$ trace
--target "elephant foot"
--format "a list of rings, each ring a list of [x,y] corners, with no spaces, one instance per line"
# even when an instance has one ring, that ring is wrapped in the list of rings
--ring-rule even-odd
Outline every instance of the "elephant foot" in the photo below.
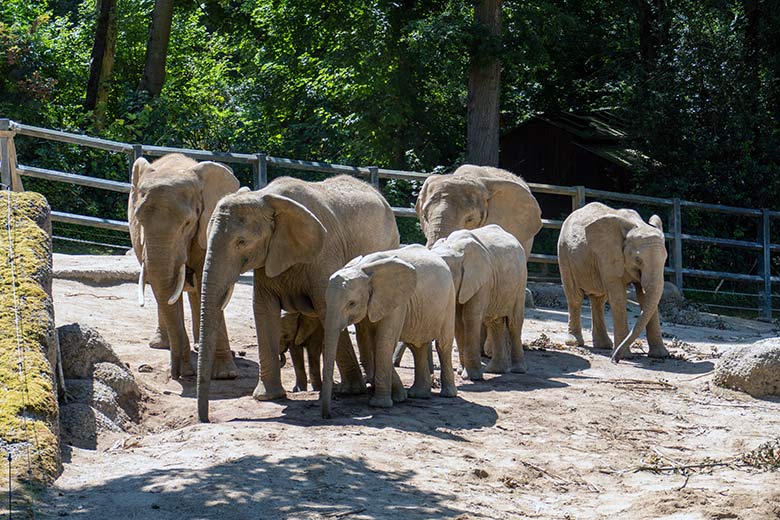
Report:
[[[383,408],[391,408],[393,405],[393,400],[391,396],[378,396],[374,395],[369,400],[369,405],[371,406]]]
[[[569,333],[565,340],[565,344],[569,346],[584,346],[584,340],[581,334],[580,335],[576,335]]]
[[[461,371],[461,375],[464,379],[474,381],[483,380],[484,376],[483,375],[483,371],[481,367],[463,367]]]
[[[159,329],[158,329],[153,337],[149,340],[148,346],[153,349],[166,350],[170,349],[169,344],[167,337],[163,336]]]
[[[634,358],[634,354],[631,351],[629,346],[627,346],[622,349],[618,349],[614,350],[611,356],[611,361],[616,364],[623,360],[630,360]]]
[[[355,380],[351,381],[344,381],[334,386],[334,393],[342,395],[357,395],[366,393],[366,387],[365,383],[361,380]]]
[[[253,393],[253,398],[259,401],[267,401],[281,399],[286,397],[286,392],[280,382],[272,386],[270,385],[266,386],[261,379],[258,383]]]
[[[192,379],[196,376],[196,372],[189,361],[183,361],[177,370],[175,366],[171,368],[171,379],[175,380],[184,379]]]
[[[431,388],[430,386],[420,385],[415,384],[407,390],[408,397],[418,399],[430,399],[432,395]]]
[[[670,357],[670,353],[662,342],[660,344],[650,343],[649,346],[648,357],[653,358],[666,358]]]
[[[527,371],[527,365],[524,359],[520,361],[512,363],[511,370],[512,373],[526,373]]]
[[[297,384],[293,387],[292,392],[292,393],[296,393],[303,392],[307,391],[307,386],[305,385],[301,385]]]
[[[446,383],[442,382],[442,387],[439,394],[441,397],[450,398],[457,396],[457,388],[453,382],[448,382]]]
[[[225,355],[215,355],[212,371],[212,380],[229,380],[239,378],[239,371],[233,359],[232,355],[229,353]]]
[[[488,364],[485,368],[485,372],[496,374],[501,374],[508,373],[511,368],[508,363],[504,362],[497,362],[494,357]]]

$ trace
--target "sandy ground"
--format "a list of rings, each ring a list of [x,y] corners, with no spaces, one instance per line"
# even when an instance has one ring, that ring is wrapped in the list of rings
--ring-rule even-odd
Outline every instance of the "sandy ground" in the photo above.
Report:
[[[141,381],[145,394],[143,423],[133,433],[103,437],[95,450],[67,448],[65,470],[54,486],[41,495],[35,511],[37,517],[180,519],[185,518],[256,519],[291,518],[407,519],[426,518],[573,518],[780,519],[780,473],[727,463],[767,441],[780,437],[780,400],[760,400],[712,386],[710,380],[716,356],[733,347],[778,334],[770,324],[727,318],[730,331],[667,325],[663,327],[675,359],[654,362],[642,356],[614,366],[603,351],[558,347],[566,327],[566,311],[543,309],[527,311],[523,340],[546,348],[529,347],[527,374],[488,375],[485,382],[459,381],[459,397],[452,399],[409,400],[386,411],[368,407],[366,395],[336,400],[334,420],[321,420],[316,392],[290,393],[287,401],[259,403],[250,397],[257,380],[257,350],[251,313],[251,286],[240,284],[227,311],[228,328],[242,378],[212,384],[211,424],[197,424],[194,385],[167,379],[168,353],[147,348],[157,312],[149,290],[145,308],[137,307],[135,285],[92,286],[61,278],[54,283],[57,325],[78,322],[98,329]],[[412,384],[411,355],[408,351],[399,372],[407,385]],[[295,384],[290,362],[282,371],[287,389]],[[142,362],[154,367],[151,373],[137,372]],[[696,463],[706,467],[678,469]]]

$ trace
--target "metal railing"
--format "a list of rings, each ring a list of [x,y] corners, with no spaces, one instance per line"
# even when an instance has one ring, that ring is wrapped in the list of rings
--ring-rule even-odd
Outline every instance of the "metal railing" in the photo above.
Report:
[[[571,197],[572,211],[585,205],[589,199],[625,202],[637,205],[666,208],[670,213],[670,225],[665,239],[672,244],[668,249],[670,265],[666,267],[666,273],[672,275],[675,285],[683,291],[685,277],[705,278],[761,284],[762,289],[759,294],[760,304],[757,310],[763,319],[772,319],[772,283],[780,283],[780,276],[771,276],[771,253],[780,251],[780,244],[771,244],[770,235],[771,222],[780,216],[780,212],[687,201],[676,198],[669,199],[591,189],[583,186],[559,186],[535,183],[528,183],[534,193]],[[380,188],[380,179],[396,179],[422,182],[430,174],[379,168],[374,166],[359,167],[275,157],[262,153],[229,153],[124,143],[26,125],[6,119],[0,119],[0,176],[3,184],[21,189],[20,176],[43,179],[126,193],[130,191],[130,183],[109,180],[18,164],[13,139],[15,135],[25,136],[61,142],[125,154],[128,160],[128,173],[134,161],[141,156],[160,156],[170,153],[181,153],[198,160],[211,160],[227,163],[251,165],[253,189],[260,189],[268,183],[268,165],[286,169],[329,174],[346,174],[368,179],[375,187]],[[703,270],[683,266],[682,241],[755,251],[760,253],[758,260],[760,274],[739,273]],[[758,219],[759,240],[751,241],[687,234],[682,231],[682,208],[689,208]],[[52,210],[53,221],[128,232],[127,222]],[[546,264],[558,264],[556,255],[531,253],[530,262]],[[393,207],[393,212],[400,217],[417,218],[413,208]],[[543,228],[560,229],[563,221],[543,218]],[[755,296],[755,293],[731,293]]]

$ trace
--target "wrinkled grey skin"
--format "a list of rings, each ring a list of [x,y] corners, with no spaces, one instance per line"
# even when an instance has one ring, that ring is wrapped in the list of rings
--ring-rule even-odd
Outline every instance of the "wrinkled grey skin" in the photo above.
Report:
[[[180,154],[169,154],[151,163],[142,158],[136,159],[132,171],[132,184],[128,204],[128,219],[132,244],[147,282],[151,285],[157,303],[159,336],[164,336],[171,349],[171,378],[195,375],[190,360],[190,346],[184,323],[182,294],[171,304],[167,303],[178,287],[181,266],[185,265],[186,281],[184,291],[189,291],[195,342],[199,340],[197,332],[200,309],[200,285],[206,250],[206,234],[209,219],[219,199],[239,189],[239,182],[226,166],[212,162],[197,162]],[[215,379],[232,379],[239,375],[231,354],[222,312],[213,317],[219,331],[215,362],[210,373]],[[159,337],[152,341],[152,347],[160,341]]]
[[[290,351],[296,378],[296,383],[292,391],[294,392],[307,391],[309,381],[312,385],[312,389],[319,392],[322,386],[320,364],[324,332],[320,320],[316,318],[309,317],[299,313],[283,313],[281,320],[280,354]],[[304,350],[307,355],[311,378],[307,380],[307,374],[304,362]]]
[[[526,252],[530,254],[534,237],[542,227],[540,207],[522,178],[502,169],[467,164],[460,166],[453,174],[428,176],[420,191],[415,208],[429,248],[438,240],[460,229],[473,229],[490,224],[497,224],[520,241]]]
[[[389,407],[407,397],[428,398],[431,394],[431,378],[426,351],[430,343],[435,339],[441,366],[441,396],[452,397],[457,394],[452,366],[452,345],[454,337],[455,292],[449,268],[443,260],[423,246],[412,245],[401,248],[372,254],[356,258],[330,277],[326,295],[327,315],[325,326],[323,385],[321,396],[322,414],[325,419],[331,417],[331,399],[333,367],[339,333],[351,323],[369,323],[370,346],[374,353],[374,393],[369,402],[372,406]],[[406,392],[392,364],[393,349],[399,340],[411,346],[415,356],[415,378],[413,386]]]
[[[521,335],[524,318],[525,294],[527,279],[526,256],[522,246],[518,240],[497,225],[490,225],[472,230],[459,230],[436,242],[430,250],[444,259],[451,271],[457,296],[455,333],[463,374],[467,379],[478,380],[484,378],[480,356],[482,348],[481,332],[483,325],[487,332],[487,344],[492,345],[492,358],[485,370],[491,373],[526,372]]]
[[[233,194],[220,201],[209,223],[208,244],[204,269],[201,309],[201,343],[198,367],[198,414],[200,422],[208,422],[209,374],[218,335],[215,325],[221,308],[229,296],[228,289],[247,270],[254,269],[254,291],[253,306],[260,357],[260,378],[253,395],[258,400],[282,399],[286,394],[281,382],[279,356],[281,325],[281,310],[300,313],[323,321],[325,317],[325,293],[330,275],[356,256],[398,247],[399,236],[392,210],[379,192],[365,182],[346,176],[338,176],[321,182],[311,183],[287,177],[278,178],[259,191]],[[341,331],[339,337],[338,362],[342,377],[341,390],[348,392],[365,391],[365,383],[346,331]],[[357,323],[358,341],[363,363],[369,373],[373,362],[365,349],[365,326]]]
[[[580,316],[583,298],[587,295],[591,301],[594,348],[612,348],[613,344],[607,332],[604,316],[604,303],[609,300],[614,324],[614,347],[611,359],[616,362],[630,354],[630,344],[646,329],[650,357],[669,357],[661,336],[658,308],[664,285],[664,268],[667,256],[661,220],[656,214],[651,217],[648,224],[633,210],[612,208],[594,201],[575,211],[564,221],[558,241],[558,257],[563,286],[567,300],[569,316],[569,344],[583,345]],[[628,284],[634,284],[641,308],[641,312],[629,335],[626,309]]]

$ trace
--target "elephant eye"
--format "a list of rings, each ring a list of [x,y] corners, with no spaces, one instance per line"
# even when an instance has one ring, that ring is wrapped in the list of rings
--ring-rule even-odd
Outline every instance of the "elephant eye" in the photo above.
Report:
[[[239,239],[237,242],[237,246],[240,247],[241,247],[245,246],[246,242],[244,239]]]
[[[349,301],[348,303],[348,307],[350,308],[354,308],[356,306],[357,302],[355,301]]]

